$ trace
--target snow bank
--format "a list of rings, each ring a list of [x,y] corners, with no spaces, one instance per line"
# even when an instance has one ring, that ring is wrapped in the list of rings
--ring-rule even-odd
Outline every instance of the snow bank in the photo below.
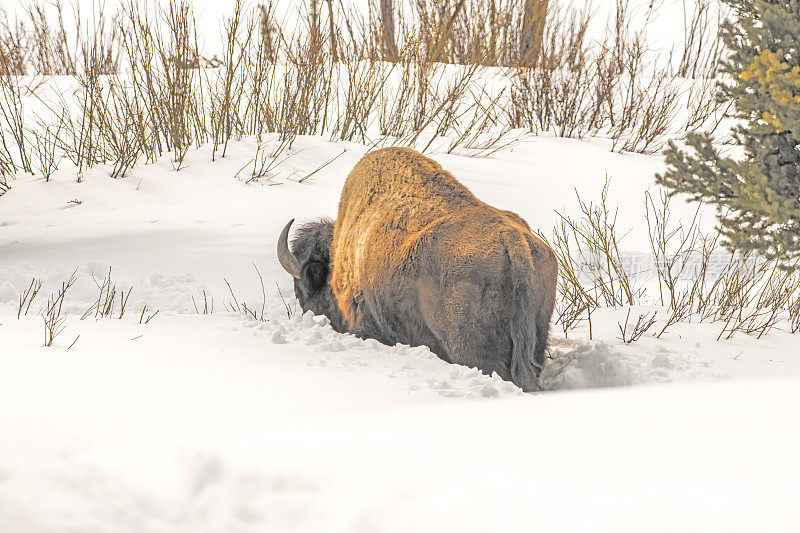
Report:
[[[50,183],[22,176],[0,200],[0,484],[0,531],[40,533],[62,531],[122,532],[337,531],[486,531],[543,528],[554,531],[796,531],[800,523],[791,495],[798,472],[796,419],[800,368],[795,336],[776,330],[758,340],[740,334],[718,343],[719,324],[677,324],[659,339],[647,335],[627,346],[617,337],[626,309],[601,309],[592,314],[593,332],[585,324],[565,336],[553,329],[543,393],[524,394],[512,384],[439,359],[425,347],[390,346],[333,332],[326,318],[302,313],[292,295],[291,280],[275,258],[275,238],[288,219],[334,215],[344,177],[367,147],[300,136],[291,155],[270,184],[245,183],[233,177],[255,150],[253,141],[232,144],[226,158],[210,164],[207,151],[191,152],[180,173],[165,162],[140,167],[126,180],[112,180],[95,167],[79,185],[69,173],[57,174]],[[482,160],[447,154],[434,156],[484,200],[518,212],[536,227],[548,229],[564,206],[573,204],[574,187],[592,199],[612,176],[610,204],[623,206],[617,227],[630,229],[627,251],[647,250],[639,205],[661,158],[613,154],[597,142],[537,137]],[[66,327],[51,348],[43,348],[41,305],[74,272],[76,280],[65,301]],[[118,291],[132,290],[125,318],[80,317],[96,300],[109,268]],[[44,284],[29,314],[17,320],[18,299],[35,276]],[[160,312],[149,324],[138,323],[143,306]],[[344,154],[306,181],[298,181],[345,150]],[[245,303],[261,320],[231,309]]]
[[[78,530],[113,532],[331,531],[352,532],[460,531],[471,532],[541,528],[551,531],[759,531],[790,532],[800,527],[794,489],[800,469],[797,452],[800,437],[791,423],[798,409],[797,378],[680,387],[529,396],[493,402],[457,402],[307,419],[251,419],[247,423],[186,430],[180,423],[171,431],[95,442],[87,449],[25,464],[3,462],[0,483],[0,528],[4,531],[48,532]]]

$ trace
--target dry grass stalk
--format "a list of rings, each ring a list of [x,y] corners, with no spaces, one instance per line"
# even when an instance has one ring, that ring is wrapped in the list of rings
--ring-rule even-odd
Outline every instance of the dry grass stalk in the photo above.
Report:
[[[147,304],[142,309],[139,320],[139,324],[148,324],[159,312],[159,310],[155,310],[155,312],[150,313]]]
[[[193,294],[192,297],[192,301],[197,314],[202,314],[206,315],[209,314],[213,314],[214,310],[214,300],[212,296],[210,304],[209,306],[209,300],[207,294],[205,290],[203,290],[203,300],[202,313],[196,302]]]
[[[295,298],[293,301],[294,306],[290,307],[287,301],[284,297],[277,282],[276,283],[277,291],[286,310],[287,318],[291,319],[295,315],[297,311],[296,307],[297,301]]]
[[[231,312],[241,313],[256,320],[264,322],[267,321],[266,316],[266,292],[263,277],[254,263],[254,269],[259,279],[261,290],[261,301],[260,306],[248,305],[246,301],[238,299],[236,294],[228,280],[223,278],[229,290],[231,296],[231,300],[224,304],[226,311]]]

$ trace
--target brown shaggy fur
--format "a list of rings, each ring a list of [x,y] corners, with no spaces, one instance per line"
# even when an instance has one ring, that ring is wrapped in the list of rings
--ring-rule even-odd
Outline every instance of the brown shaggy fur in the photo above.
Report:
[[[432,159],[408,148],[384,148],[368,154],[356,164],[345,182],[333,231],[331,286],[350,332],[390,343],[425,344],[444,359],[498,374],[528,391],[537,389],[555,297],[558,261],[550,248],[533,234],[526,222],[516,214],[486,205]]]

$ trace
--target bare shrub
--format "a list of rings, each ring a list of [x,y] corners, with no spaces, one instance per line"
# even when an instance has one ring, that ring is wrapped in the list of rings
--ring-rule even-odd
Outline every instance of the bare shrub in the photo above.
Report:
[[[333,67],[322,41],[314,32],[313,20],[308,20],[308,32],[295,35],[292,40],[293,45],[285,50],[287,63],[283,81],[282,91],[277,103],[277,127],[282,139],[293,140],[296,135],[310,135],[322,133],[328,124],[328,107],[335,95],[335,87],[333,83]]]
[[[419,130],[427,112],[429,100],[428,96],[431,91],[431,78],[433,65],[426,61],[418,42],[412,41],[409,45],[403,47],[403,54],[394,68],[399,71],[399,79],[396,83],[386,84],[380,96],[380,110],[379,119],[381,135],[398,138],[404,137],[410,132]]]
[[[581,284],[576,282],[577,277],[575,271],[567,271],[567,278],[559,277],[558,293],[559,297],[556,302],[555,310],[556,314],[556,324],[560,325],[566,337],[568,337],[570,331],[576,328],[583,321],[582,316],[585,311],[590,321],[591,316],[590,305],[596,304],[584,290]],[[556,253],[559,258],[560,265],[563,260],[558,250]],[[567,268],[571,268],[571,264],[567,263]],[[590,339],[591,337],[591,326],[590,328]]]
[[[788,305],[788,312],[790,329],[791,333],[796,333],[800,332],[800,287],[798,290],[793,293]]]
[[[609,79],[603,81],[610,92],[608,97],[609,133],[612,140],[612,150],[648,153],[654,153],[662,148],[677,110],[680,92],[669,58],[663,61],[659,55],[651,53],[645,36],[656,13],[652,3],[644,16],[644,20],[635,31],[631,28],[629,0],[617,0],[613,26],[613,41],[601,47],[609,59],[604,64]]]
[[[346,89],[337,109],[337,119],[332,129],[333,134],[344,140],[366,142],[367,138],[367,129],[370,124],[383,88],[394,69],[372,58],[362,59],[358,51],[343,47],[339,57],[339,66],[344,68],[346,83]]]
[[[631,322],[629,326],[631,309],[629,307],[624,324],[618,322],[618,327],[621,335],[620,338],[625,344],[630,344],[640,339],[654,324],[656,320],[657,312],[649,313],[639,314],[635,323]]]
[[[574,235],[566,221],[562,219],[560,225],[553,229],[553,237],[549,243],[557,258],[559,266],[558,289],[558,296],[555,310],[557,315],[557,320],[566,335],[581,323],[583,313],[586,312],[589,329],[589,337],[592,338],[591,312],[600,307],[600,303],[593,292],[585,286],[584,273],[584,266],[581,256],[580,247],[575,245]],[[544,235],[540,234],[544,241],[549,241]]]
[[[533,37],[529,39],[522,39],[525,11],[522,3],[505,0],[417,0],[412,3],[409,17],[400,17],[401,35],[407,40],[410,33],[416,33],[428,61],[461,64],[472,64],[478,62],[484,65],[510,65],[519,62],[521,46],[528,45],[534,49],[540,36],[535,35],[542,30],[548,2],[541,2],[543,9],[538,6],[528,14],[526,29],[532,29]],[[535,63],[535,53],[527,54]],[[529,27],[538,24],[536,28]]]
[[[632,343],[650,330],[658,339],[676,324],[697,320],[722,324],[717,340],[727,340],[740,333],[761,338],[775,328],[785,326],[791,333],[800,331],[800,262],[783,269],[776,260],[765,260],[754,255],[725,252],[721,250],[719,233],[704,235],[699,228],[699,212],[688,222],[680,221],[670,222],[671,198],[665,195],[655,198],[647,193],[645,200],[645,212],[656,279],[659,291],[654,301],[667,309],[656,330],[656,312],[643,313],[634,322],[628,313],[625,322],[618,325],[623,343]],[[559,261],[559,278],[556,320],[566,335],[587,319],[592,337],[592,312],[603,306],[617,307],[646,303],[644,290],[635,288],[632,277],[625,271],[619,250],[615,213],[607,205],[607,188],[598,203],[586,202],[578,195],[580,218],[563,215],[549,242]],[[720,258],[728,261],[720,265]]]
[[[715,132],[723,119],[731,109],[733,102],[718,97],[718,83],[715,77],[704,77],[689,81],[689,87],[685,94],[687,110],[687,119],[683,129],[682,137],[687,133],[702,130],[709,133]]]
[[[25,75],[27,71],[27,60],[29,53],[28,46],[27,31],[23,21],[19,19],[12,23],[9,19],[7,12],[0,7],[0,73],[17,76]]]
[[[484,54],[476,50],[470,53],[468,62],[464,62],[460,68],[451,68],[435,60],[435,56],[443,57],[450,53],[445,50],[434,51],[445,42],[436,38],[454,30],[445,28],[452,15],[441,20],[442,27],[423,16],[419,25],[405,24],[403,33],[404,39],[400,47],[398,60],[392,67],[391,77],[383,80],[377,106],[379,133],[383,138],[380,143],[390,140],[394,144],[412,146],[425,152],[438,140],[451,135],[456,139],[449,143],[449,151],[468,142],[481,149],[489,146],[492,135],[483,135],[498,124],[499,96],[492,97],[485,91],[479,78],[484,71],[483,65],[491,62]],[[464,124],[468,119],[470,125],[477,126],[480,131],[476,131]],[[499,137],[507,130],[507,126],[501,126]],[[423,4],[417,4],[416,10],[424,9]]]
[[[12,188],[8,183],[8,177],[10,173],[3,165],[3,161],[0,161],[0,197]]]
[[[59,75],[74,75],[76,71],[77,49],[68,41],[67,32],[64,25],[64,7],[61,0],[54,0],[49,3],[39,0],[31,0],[25,8],[25,15],[30,25],[27,42],[29,49],[29,60],[33,72],[46,76]],[[76,14],[77,33],[80,34],[80,16]]]
[[[193,103],[194,77],[199,61],[196,42],[192,38],[194,34],[194,23],[189,4],[186,0],[170,0],[167,11],[162,15],[166,22],[168,39],[166,43],[159,38],[157,47],[165,77],[164,84],[166,91],[164,106],[167,113],[167,139],[172,152],[176,171],[180,168],[187,152],[193,141],[192,127],[194,107]]]
[[[688,87],[686,94],[687,120],[684,126],[684,133],[702,130],[712,133],[717,129],[721,121],[728,113],[733,103],[719,96],[719,82],[717,78],[721,63],[724,58],[725,50],[721,37],[720,28],[728,14],[722,3],[702,0],[695,4],[691,17],[685,21],[685,35],[682,54],[676,72],[677,76],[687,79]]]
[[[426,152],[437,138],[456,128],[462,113],[462,101],[467,92],[471,80],[475,77],[480,65],[476,63],[456,72],[452,78],[445,80],[446,73],[442,73],[436,83],[437,88],[444,85],[445,89],[440,97],[439,91],[430,92],[432,99],[430,103],[432,110],[425,116],[421,116],[415,131],[411,132],[399,142],[412,146],[416,146],[417,141],[424,132],[431,126],[435,126],[427,143],[420,151]]]
[[[121,178],[142,161],[150,163],[169,153],[176,171],[182,168],[189,149],[211,141],[213,158],[226,156],[230,141],[275,132],[290,146],[297,135],[321,135],[378,146],[390,143],[481,156],[507,145],[509,130],[519,128],[571,137],[608,134],[614,151],[656,152],[670,132],[677,105],[686,99],[689,113],[685,129],[705,128],[719,120],[723,110],[712,97],[713,83],[692,83],[687,94],[680,96],[666,62],[649,51],[643,29],[633,31],[627,0],[618,0],[601,43],[588,39],[592,11],[550,2],[537,3],[539,25],[534,33],[523,3],[506,0],[416,0],[404,11],[393,12],[395,32],[391,64],[382,61],[386,29],[373,14],[368,18],[327,1],[327,15],[319,2],[312,3],[290,35],[283,30],[271,2],[249,9],[239,0],[223,23],[225,48],[220,58],[205,59],[198,44],[195,21],[188,0],[169,0],[156,9],[136,0],[129,0],[110,18],[101,11],[86,25],[74,3],[76,31],[65,27],[62,0],[33,0],[17,24],[0,12],[0,86],[4,90],[0,115],[0,192],[8,188],[7,176],[33,168],[49,178],[56,160],[66,155],[78,169],[78,180],[86,170],[100,163],[111,165],[111,176]],[[62,95],[51,108],[53,128],[26,128],[19,74],[28,73],[74,73],[79,84],[75,95]],[[702,23],[711,11],[702,8],[687,29],[686,58],[695,57],[710,37]],[[697,74],[711,77],[718,52],[716,47]],[[499,77],[486,66],[502,66]],[[541,34],[536,44],[522,38]],[[251,178],[260,174],[256,160]]]
[[[73,27],[67,29],[64,20],[65,7],[62,0],[30,0],[20,5],[21,11],[16,14],[16,22],[12,25],[6,12],[0,8],[0,63],[4,63],[14,75],[32,74],[45,76],[64,75],[75,75],[80,56],[82,32],[82,20],[78,2],[71,2]]]
[[[501,100],[505,95],[505,91],[501,91],[498,95],[492,98],[483,87],[479,88],[473,86],[468,91],[471,102],[463,113],[470,121],[455,125],[453,139],[448,146],[447,153],[453,153],[459,146],[475,151],[470,155],[488,155],[511,144],[515,141],[503,142],[512,128],[502,120],[504,111],[501,104]]]
[[[668,230],[670,197],[662,196],[660,207],[656,207],[652,197],[646,198],[646,215],[659,284],[661,304],[668,295],[668,319],[656,337],[660,337],[671,325],[688,320],[696,313],[702,320],[718,321],[724,323],[717,339],[729,339],[737,332],[756,334],[759,339],[786,318],[791,326],[793,299],[800,289],[799,275],[791,270],[781,269],[776,262],[763,260],[751,255],[731,254],[727,265],[717,273],[710,272],[710,262],[719,242],[719,236],[702,236],[697,227],[697,212],[689,225],[682,224]]]
[[[23,314],[27,315],[34,300],[38,294],[42,287],[42,281],[34,277],[28,287],[28,288],[23,291],[19,298],[19,303],[18,307],[17,318],[20,319]]]
[[[237,172],[234,177],[239,178],[244,170],[248,169],[250,175],[246,177],[245,183],[257,182],[263,179],[270,180],[275,177],[275,171],[280,165],[293,156],[293,154],[288,154],[281,158],[282,153],[289,149],[289,142],[285,140],[279,141],[277,146],[271,150],[267,150],[267,143],[257,142],[256,151],[254,157]]]
[[[659,198],[659,205],[650,193],[646,191],[645,198],[645,216],[647,223],[650,246],[655,262],[655,267],[659,288],[660,303],[665,306],[665,291],[670,305],[675,302],[679,282],[693,265],[692,260],[701,236],[697,224],[702,205],[699,205],[688,225],[681,220],[676,224],[671,224],[670,213],[671,196],[661,191]]]
[[[605,183],[599,203],[585,202],[576,190],[581,217],[577,219],[558,213],[562,223],[555,229],[563,243],[574,243],[575,255],[571,261],[582,266],[582,270],[589,276],[590,284],[589,291],[593,293],[596,301],[612,307],[635,304],[639,292],[634,286],[634,282],[624,268],[619,248],[619,240],[616,229],[617,212],[610,209],[607,203],[608,183]]]
[[[255,30],[255,22],[248,23],[244,18],[242,0],[236,0],[233,15],[224,22],[225,49],[221,75],[218,80],[217,92],[213,94],[211,115],[212,123],[213,153],[215,158],[220,147],[222,147],[222,158],[226,154],[228,143],[235,135],[240,134],[242,127],[242,119],[240,115],[245,79],[243,72],[246,53]]]
[[[595,99],[603,94],[595,90],[599,72],[586,37],[592,14],[587,9],[581,10],[569,9],[563,12],[554,7],[550,16],[552,22],[545,30],[541,46],[537,54],[537,62],[534,67],[524,66],[510,72],[510,86],[509,121],[513,127],[527,127],[531,132],[552,131],[556,136],[571,137],[582,137],[599,129],[603,122],[602,107]]]
[[[81,321],[93,313],[96,318],[109,318],[115,315],[121,320],[124,316],[127,308],[127,304],[134,287],[129,287],[127,291],[123,290],[118,290],[116,284],[112,279],[112,272],[110,266],[107,273],[100,281],[92,274],[93,280],[99,291],[97,298],[81,317]]]
[[[60,290],[53,294],[49,295],[45,306],[42,312],[42,316],[44,324],[44,346],[51,347],[55,339],[65,328],[66,315],[63,314],[63,305],[66,293],[76,280],[74,271],[67,281],[62,282]]]
[[[566,335],[582,322],[584,312],[588,323],[590,340],[593,335],[591,318],[592,312],[604,305],[613,307],[636,304],[644,292],[635,288],[633,280],[623,266],[616,229],[616,212],[611,212],[607,204],[608,183],[603,188],[600,203],[586,202],[576,193],[581,214],[579,219],[559,213],[560,221],[553,231],[552,240],[540,235],[553,249],[559,264],[559,279],[556,309],[556,323],[560,324]]]
[[[587,36],[593,17],[589,9],[561,8],[553,4],[548,15],[550,22],[546,27],[535,68],[525,64],[509,73],[510,96],[507,105],[508,121],[512,127],[523,127],[532,132],[549,131],[558,136],[578,138],[603,132],[608,134],[612,142],[612,150],[653,153],[661,149],[666,139],[672,132],[672,124],[679,105],[681,92],[669,58],[663,59],[651,51],[645,39],[645,30],[655,12],[653,6],[648,7],[643,28],[633,32],[627,0],[618,0],[605,30],[606,39],[600,42],[590,42]],[[705,99],[697,109],[700,114],[708,110]]]
[[[716,299],[717,305],[714,320],[724,323],[717,339],[729,339],[737,332],[748,334],[756,334],[759,339],[783,320],[783,314],[787,312],[791,328],[792,320],[791,308],[793,300],[800,291],[800,280],[795,272],[783,268],[775,261],[764,261],[748,255],[744,255],[732,261],[721,277],[722,281],[717,287]]]
[[[126,149],[116,150],[118,160],[123,168],[132,166],[135,162],[134,153],[142,152],[151,163],[164,153],[171,153],[174,168],[179,171],[189,148],[193,143],[198,146],[206,139],[205,113],[202,98],[195,93],[203,88],[197,76],[200,59],[191,9],[185,0],[170,0],[166,8],[154,16],[131,0],[125,7],[121,23],[124,35],[123,46],[128,76],[117,78],[116,104],[114,111],[121,110],[135,119],[129,128],[121,129],[118,137],[126,142],[116,144]]]
[[[710,0],[700,0],[692,4],[693,9],[690,18],[685,17],[684,38],[682,53],[676,71],[677,75],[684,78],[713,78],[716,74],[724,50],[724,46],[719,31],[720,26],[726,15],[721,3]]]
[[[635,288],[633,280],[623,266],[616,229],[616,212],[612,213],[607,204],[608,184],[603,188],[600,203],[586,202],[576,193],[581,214],[579,219],[559,213],[560,222],[553,230],[552,238],[548,239],[540,232],[540,237],[550,244],[557,258],[559,266],[558,298],[556,304],[556,320],[566,335],[582,323],[584,312],[589,329],[589,339],[593,337],[592,313],[602,306],[620,306],[637,304],[644,291]],[[648,322],[642,318],[642,324]]]
[[[23,99],[23,92],[19,76],[8,70],[4,71],[0,68],[0,163],[14,171],[18,166],[23,172],[33,173],[31,164],[30,149],[27,140],[25,121],[25,115]]]
[[[625,78],[627,87],[622,93],[621,109],[616,122],[611,128],[612,150],[644,153],[649,154],[654,153],[663,148],[677,111],[679,91],[668,74],[668,66],[654,73],[650,79],[642,80],[640,67],[634,65],[627,70],[628,74]],[[638,73],[634,69],[640,69]]]
[[[275,101],[274,94],[279,76],[276,71],[279,47],[277,42],[279,35],[274,17],[272,3],[267,6],[260,6],[257,21],[257,35],[254,41],[254,47],[250,52],[250,56],[245,74],[247,78],[248,96],[244,115],[246,116],[245,130],[247,134],[256,135],[259,142],[264,132],[277,132]]]
[[[58,168],[61,161],[64,157],[60,149],[61,143],[60,137],[61,137],[63,123],[59,121],[54,125],[50,125],[40,122],[39,128],[32,133],[36,141],[32,143],[33,147],[33,165],[36,171],[48,181],[52,175]]]

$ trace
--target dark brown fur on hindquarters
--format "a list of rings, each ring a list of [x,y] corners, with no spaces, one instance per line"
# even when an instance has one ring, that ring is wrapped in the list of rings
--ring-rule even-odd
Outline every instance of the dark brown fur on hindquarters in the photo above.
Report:
[[[557,262],[552,250],[533,234],[526,222],[517,215],[485,204],[434,161],[408,148],[385,148],[368,154],[356,164],[344,184],[336,222],[317,222],[301,227],[293,243],[295,257],[285,248],[282,261],[296,261],[286,269],[296,275],[295,288],[303,308],[327,314],[338,331],[346,331],[392,344],[426,345],[445,360],[496,373],[526,390],[538,389],[538,375],[543,367],[548,330],[555,301]]]

